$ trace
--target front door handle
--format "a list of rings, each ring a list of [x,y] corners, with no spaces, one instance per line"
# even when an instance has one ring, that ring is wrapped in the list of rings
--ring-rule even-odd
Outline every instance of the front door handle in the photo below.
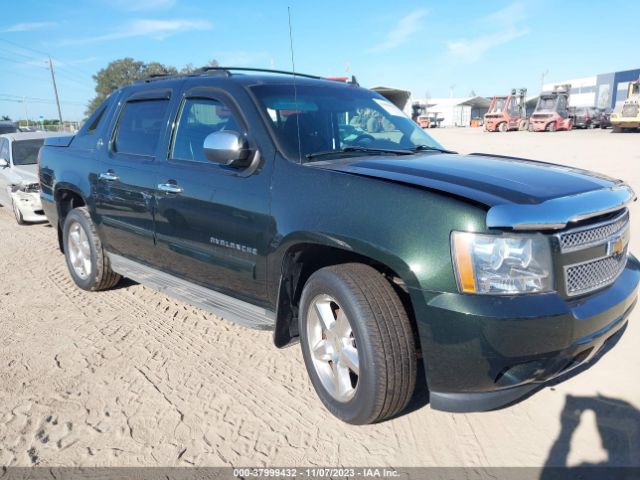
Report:
[[[108,171],[103,173],[99,174],[99,179],[107,181],[115,181],[119,180],[119,177],[111,170]]]
[[[184,192],[182,191],[184,190],[175,183],[166,182],[168,183],[159,184],[158,186],[158,190],[168,193],[172,193],[176,194]]]

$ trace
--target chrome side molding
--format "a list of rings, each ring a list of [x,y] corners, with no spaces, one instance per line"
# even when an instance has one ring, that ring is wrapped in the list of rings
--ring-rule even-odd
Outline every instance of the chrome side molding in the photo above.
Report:
[[[556,230],[563,229],[569,224],[612,212],[622,209],[629,203],[636,200],[636,195],[629,185],[621,183],[611,187],[573,195],[551,199],[538,204],[502,204],[491,207],[487,214],[486,220],[488,228],[511,228],[515,230]]]
[[[147,266],[113,253],[107,253],[112,268],[115,272],[169,296],[219,316],[245,327],[262,330],[273,330],[275,323],[275,313],[265,309],[192,283],[185,280]]]

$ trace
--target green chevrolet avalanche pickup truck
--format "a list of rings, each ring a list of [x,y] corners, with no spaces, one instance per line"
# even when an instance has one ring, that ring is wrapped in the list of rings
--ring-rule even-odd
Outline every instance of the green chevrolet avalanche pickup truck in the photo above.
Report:
[[[609,340],[617,340],[636,302],[640,264],[628,251],[630,229],[628,204],[636,199],[633,190],[621,181],[590,172],[537,161],[486,154],[461,155],[446,150],[382,96],[349,83],[281,72],[212,68],[190,75],[149,79],[116,91],[102,104],[74,137],[48,138],[39,155],[42,207],[57,233],[72,278],[81,289],[96,290],[112,288],[123,275],[248,327],[272,330],[275,346],[282,347],[299,341],[309,377],[322,403],[337,417],[354,424],[372,423],[401,414],[411,398],[417,381],[427,383],[431,408],[450,411],[490,410],[512,403],[551,379],[592,360]]]

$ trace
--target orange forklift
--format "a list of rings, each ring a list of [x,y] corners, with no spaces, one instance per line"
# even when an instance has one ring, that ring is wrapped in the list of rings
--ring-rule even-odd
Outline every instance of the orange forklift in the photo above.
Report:
[[[571,84],[555,85],[552,91],[541,93],[535,110],[530,119],[529,127],[529,131],[546,131],[553,132],[559,130],[571,130],[573,123],[568,107]]]
[[[505,132],[513,130],[528,130],[528,121],[526,111],[526,91],[525,87],[518,90],[512,89],[510,96],[494,97],[491,103],[488,111],[484,116],[484,130],[494,132],[496,131]]]

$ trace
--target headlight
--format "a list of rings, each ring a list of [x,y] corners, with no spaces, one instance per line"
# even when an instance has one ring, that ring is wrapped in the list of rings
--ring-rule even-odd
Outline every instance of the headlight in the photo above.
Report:
[[[465,293],[506,295],[545,292],[553,289],[552,261],[548,239],[542,235],[489,235],[464,232],[453,232],[451,237],[452,257],[459,291]]]
[[[23,183],[23,184],[17,186],[17,190],[26,193],[38,193],[40,190],[40,185],[39,183],[35,183],[27,184]]]

